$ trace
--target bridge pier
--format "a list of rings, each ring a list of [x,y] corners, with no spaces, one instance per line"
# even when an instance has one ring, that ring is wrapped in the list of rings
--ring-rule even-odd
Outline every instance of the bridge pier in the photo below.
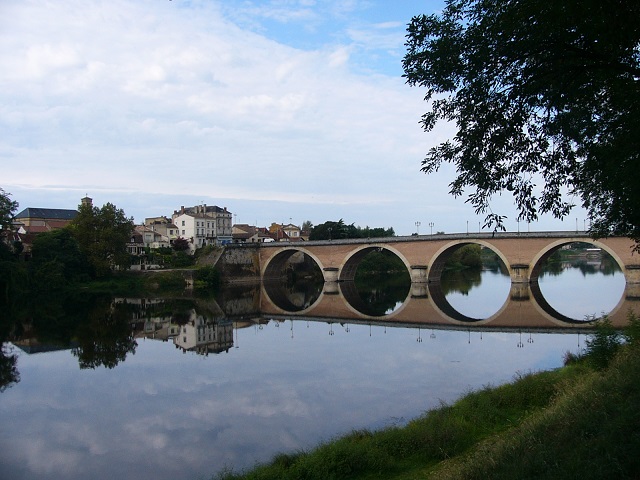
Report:
[[[428,284],[426,283],[412,283],[411,286],[411,298],[417,299],[420,298],[428,298]]]
[[[624,271],[625,277],[627,284],[640,284],[640,266],[636,265],[625,265]]]
[[[512,282],[510,289],[509,297],[513,301],[526,301],[530,299],[529,290],[529,285],[522,282],[514,283]]]
[[[529,270],[529,265],[525,264],[513,264],[510,266],[511,274],[511,281],[513,284],[522,283],[530,283]]]
[[[339,280],[338,273],[339,275],[339,269],[336,267],[327,267],[323,269],[323,275],[325,284],[326,283],[337,283]]]
[[[410,268],[410,275],[412,284],[428,283],[428,266],[424,265],[412,265]]]
[[[323,293],[326,295],[337,295],[340,293],[340,289],[338,283],[336,282],[325,282],[323,288]]]

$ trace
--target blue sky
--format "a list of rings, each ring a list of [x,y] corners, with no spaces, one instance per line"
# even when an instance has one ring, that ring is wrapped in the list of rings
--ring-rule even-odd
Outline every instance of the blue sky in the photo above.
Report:
[[[450,197],[447,186],[455,177],[454,167],[448,166],[428,177],[419,171],[426,150],[454,134],[451,125],[441,125],[426,135],[417,122],[426,110],[421,89],[408,87],[401,77],[406,25],[415,14],[438,12],[444,1],[321,0],[137,0],[69,0],[58,2],[0,0],[0,160],[3,172],[0,184],[22,207],[75,208],[86,193],[99,205],[111,201],[140,223],[146,217],[171,214],[176,208],[202,203],[228,207],[239,223],[310,222],[315,224],[338,219],[364,227],[393,227],[398,234],[413,234],[419,221],[424,234],[430,221],[440,230],[450,233],[477,229],[480,219],[463,199]],[[584,213],[577,211],[565,222],[544,218],[530,229],[571,229],[583,224]],[[511,196],[497,197],[491,208],[508,217],[507,228],[517,230]]]

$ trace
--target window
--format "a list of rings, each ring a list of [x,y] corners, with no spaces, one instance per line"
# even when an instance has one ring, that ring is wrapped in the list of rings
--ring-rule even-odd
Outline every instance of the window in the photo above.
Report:
[[[182,226],[185,226],[185,222],[186,221],[182,220]]]

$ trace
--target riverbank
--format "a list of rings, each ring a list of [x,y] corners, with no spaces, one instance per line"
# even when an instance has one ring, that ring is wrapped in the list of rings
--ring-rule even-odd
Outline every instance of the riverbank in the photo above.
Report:
[[[239,475],[228,471],[216,475],[217,480],[266,479],[395,479],[402,480],[432,478],[445,479],[582,478],[638,478],[640,474],[640,390],[640,340],[637,317],[630,315],[632,322],[626,334],[626,344],[622,346],[617,333],[605,325],[588,343],[587,354],[581,358],[570,357],[565,367],[552,371],[521,375],[510,384],[470,393],[452,405],[444,405],[401,427],[392,427],[377,432],[357,431],[307,452],[280,454],[269,463]]]

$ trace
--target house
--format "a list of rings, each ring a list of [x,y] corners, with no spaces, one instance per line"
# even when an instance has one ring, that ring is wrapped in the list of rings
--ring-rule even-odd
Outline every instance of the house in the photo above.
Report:
[[[70,224],[78,216],[78,211],[69,209],[39,208],[29,207],[24,209],[16,215],[13,223],[15,230],[12,240],[22,243],[24,253],[28,258],[31,251],[31,247],[36,236],[41,233],[63,228]],[[90,200],[88,197],[81,201]]]
[[[233,234],[233,243],[258,243],[271,242],[275,241],[274,237],[269,232],[266,228],[251,226],[247,224],[237,224],[233,226],[232,234]]]
[[[205,204],[186,208],[183,205],[180,210],[174,211],[172,218],[172,223],[176,226],[179,236],[190,241],[193,250],[208,245],[223,245],[232,242],[232,214],[228,211],[226,207],[222,208],[215,206],[208,206]]]
[[[129,242],[127,244],[127,250],[129,254],[137,256],[141,256],[145,254],[143,235],[141,233],[134,230],[131,235]]]
[[[39,227],[39,231],[48,231],[63,228],[69,224],[78,214],[78,210],[43,208],[34,208],[30,207],[23,210],[15,216],[15,221],[20,223],[25,232],[35,231],[36,227]]]
[[[297,241],[301,240],[301,229],[297,226],[290,223],[291,224],[283,225],[281,228],[291,241]]]
[[[168,239],[169,246],[174,242],[172,241],[180,236],[178,228],[171,220],[164,216],[159,217],[145,218],[144,226]],[[159,248],[159,246],[151,246],[151,248]]]
[[[233,325],[231,321],[227,320],[213,321],[208,319],[197,313],[193,308],[190,313],[189,318],[185,323],[181,325],[178,333],[173,339],[174,345],[185,353],[189,350],[205,356],[211,353],[218,354],[216,353],[226,352],[233,347]]]
[[[272,223],[270,227],[269,226],[269,231],[276,241],[287,241],[294,242],[303,241],[301,234],[301,230],[298,226],[291,224],[283,225],[285,224]]]

